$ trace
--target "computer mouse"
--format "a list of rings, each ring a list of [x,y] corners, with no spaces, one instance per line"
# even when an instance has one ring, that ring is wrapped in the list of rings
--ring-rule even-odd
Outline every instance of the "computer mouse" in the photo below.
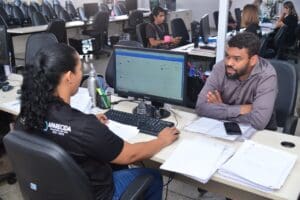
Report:
[[[9,91],[13,89],[13,86],[9,85],[5,85],[2,87],[2,91],[5,92]]]

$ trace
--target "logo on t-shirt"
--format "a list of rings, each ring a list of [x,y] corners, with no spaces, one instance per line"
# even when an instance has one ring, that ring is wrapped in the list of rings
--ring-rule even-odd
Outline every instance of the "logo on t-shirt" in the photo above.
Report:
[[[66,134],[69,134],[71,131],[71,127],[69,125],[65,125],[57,123],[45,121],[45,126],[44,130],[45,132],[49,132],[49,131],[53,134],[55,134],[63,136]]]

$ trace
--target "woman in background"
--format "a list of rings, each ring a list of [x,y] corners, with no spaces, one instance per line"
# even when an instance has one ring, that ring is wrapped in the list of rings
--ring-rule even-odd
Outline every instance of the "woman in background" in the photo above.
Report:
[[[283,11],[281,15],[276,24],[276,28],[280,28],[284,25],[288,26],[287,27],[285,44],[286,46],[290,46],[293,45],[296,39],[295,31],[298,24],[298,16],[293,3],[290,1],[285,1],[283,5]]]
[[[262,35],[261,30],[259,25],[259,21],[258,8],[253,4],[248,4],[243,7],[242,17],[241,24],[245,29],[245,31],[254,33],[255,34],[259,37],[263,36]]]

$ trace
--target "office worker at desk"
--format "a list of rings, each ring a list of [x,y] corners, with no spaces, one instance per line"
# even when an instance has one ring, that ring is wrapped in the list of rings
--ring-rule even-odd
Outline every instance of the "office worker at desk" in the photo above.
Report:
[[[177,37],[173,38],[174,37],[169,36],[169,33],[168,26],[164,23],[165,19],[166,11],[162,8],[157,6],[153,9],[150,17],[151,23],[147,24],[146,29],[146,37],[148,40],[148,46],[154,48],[161,48],[165,49],[172,48],[176,47],[180,42],[181,38]],[[167,38],[164,37],[167,36]]]
[[[246,4],[243,9],[242,16],[241,24],[245,29],[245,31],[254,33],[255,34],[259,37],[263,36],[259,25],[259,18],[258,7],[252,4]]]
[[[81,63],[79,55],[73,48],[63,44],[54,44],[41,51],[36,57],[33,66],[27,66],[23,81],[21,99],[21,111],[16,124],[16,129],[25,130],[41,136],[53,141],[58,144],[66,150],[82,168],[89,178],[97,199],[119,199],[126,187],[138,176],[144,174],[150,174],[155,178],[146,192],[146,199],[161,199],[162,191],[162,180],[160,174],[155,170],[143,168],[127,169],[113,172],[109,163],[120,164],[128,164],[140,160],[152,157],[156,153],[176,140],[178,136],[176,128],[167,128],[161,131],[157,138],[147,142],[132,144],[127,143],[110,131],[106,125],[108,119],[103,115],[88,115],[70,107],[70,97],[76,93],[80,84],[82,78]]]
[[[271,129],[276,129],[276,123],[274,115],[272,115],[277,92],[277,75],[272,65],[266,60],[258,56],[258,52],[260,44],[258,37],[251,33],[247,32],[243,32],[231,38],[228,42],[225,59],[217,63],[213,68],[212,72],[205,85],[198,96],[196,107],[196,111],[198,115],[223,120],[227,120],[244,123],[249,123],[258,130],[266,128]]]

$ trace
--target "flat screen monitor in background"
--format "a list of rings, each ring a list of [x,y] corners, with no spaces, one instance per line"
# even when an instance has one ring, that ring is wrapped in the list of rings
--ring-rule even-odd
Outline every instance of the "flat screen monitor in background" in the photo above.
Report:
[[[205,14],[205,16],[204,14],[200,20],[200,35],[204,44],[208,44],[208,39],[210,35],[209,17],[208,14]]]
[[[135,10],[137,10],[138,7],[137,0],[126,0],[125,3],[126,7],[128,11]]]
[[[176,0],[166,0],[166,6],[169,11],[176,11]]]
[[[114,50],[115,60],[115,92],[121,95],[129,96],[151,101],[153,105],[146,105],[147,113],[143,113],[149,116],[159,118],[167,117],[170,113],[161,108],[164,103],[168,103],[181,105],[185,105],[186,69],[186,54],[184,53],[168,51],[164,50],[152,49],[136,48],[120,46],[116,45]],[[145,107],[144,100],[137,108]],[[135,109],[136,113],[140,114],[142,113]]]
[[[99,12],[99,8],[98,3],[84,3],[83,6],[85,14],[85,16],[89,19],[94,16]]]
[[[2,82],[6,80],[8,78],[5,76],[4,65],[10,65],[9,48],[8,41],[8,37],[6,27],[2,25],[0,25],[0,82]]]

